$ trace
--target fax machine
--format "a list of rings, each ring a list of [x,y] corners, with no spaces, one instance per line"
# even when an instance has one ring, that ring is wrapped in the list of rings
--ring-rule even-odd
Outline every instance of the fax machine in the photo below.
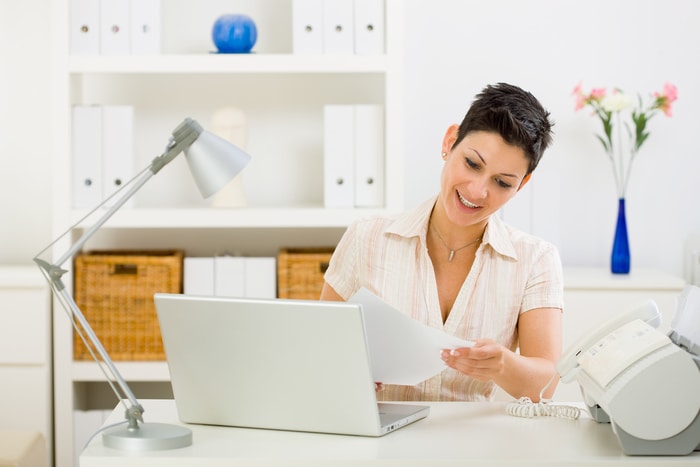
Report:
[[[656,329],[662,319],[654,301],[649,301],[605,324],[578,342],[563,355],[556,366],[562,382],[578,381],[589,413],[597,422],[609,422],[625,453],[629,455],[685,455],[700,449],[700,287],[688,286],[680,296],[669,336]]]

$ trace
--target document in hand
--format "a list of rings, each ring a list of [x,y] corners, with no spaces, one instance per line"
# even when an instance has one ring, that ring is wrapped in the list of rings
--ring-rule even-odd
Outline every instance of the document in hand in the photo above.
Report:
[[[440,355],[443,349],[453,349],[473,346],[473,342],[454,337],[438,329],[432,328],[414,319],[389,305],[365,288],[361,288],[349,301],[362,304],[372,370],[375,381],[388,384],[415,385],[441,372],[445,367]]]

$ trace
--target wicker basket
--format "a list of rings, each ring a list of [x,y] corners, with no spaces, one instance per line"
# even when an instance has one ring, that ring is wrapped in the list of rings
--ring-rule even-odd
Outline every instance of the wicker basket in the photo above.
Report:
[[[301,248],[299,249],[283,249],[279,251],[277,259],[278,293],[278,298],[308,299],[319,300],[324,281],[323,277],[333,252],[333,248]]]
[[[155,292],[172,293],[182,293],[183,251],[99,251],[78,255],[75,260],[75,301],[112,360],[165,360],[165,356],[153,296]],[[78,334],[74,331],[74,360],[92,360],[91,355]]]

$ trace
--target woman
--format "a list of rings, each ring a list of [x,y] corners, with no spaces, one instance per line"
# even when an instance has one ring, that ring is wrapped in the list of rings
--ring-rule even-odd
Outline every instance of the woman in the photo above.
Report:
[[[526,397],[538,401],[541,390],[546,386],[545,398],[551,397],[557,384],[546,385],[555,373],[555,364],[561,352],[561,312],[563,305],[561,262],[556,248],[547,242],[511,228],[499,219],[497,211],[526,184],[552,138],[549,114],[533,95],[511,84],[488,85],[476,97],[461,124],[449,126],[442,142],[443,167],[439,194],[410,212],[396,218],[380,217],[360,220],[349,227],[337,246],[325,276],[321,300],[347,300],[363,285],[389,304],[430,326],[475,343],[473,347],[442,351],[446,369],[438,375],[415,386],[383,385],[377,397],[384,400],[487,400],[493,398],[496,384],[515,398]]]

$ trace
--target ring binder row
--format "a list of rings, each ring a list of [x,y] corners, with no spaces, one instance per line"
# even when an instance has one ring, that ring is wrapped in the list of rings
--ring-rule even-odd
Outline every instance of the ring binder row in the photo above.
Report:
[[[384,206],[385,199],[384,194],[385,181],[384,166],[384,116],[383,107],[379,105],[325,105],[324,110],[324,207],[329,208],[380,208]]]
[[[133,120],[133,107],[121,105],[102,106],[98,105],[75,105],[72,109],[72,165],[73,169],[72,182],[73,208],[78,209],[87,209],[99,204],[132,178],[134,165]],[[124,207],[131,207],[134,200],[128,200]]]
[[[70,0],[70,51],[72,55],[146,55],[159,54],[161,50],[161,0]]]
[[[384,0],[293,0],[292,6],[293,36],[293,52],[300,54],[380,55],[384,53],[385,37]]]
[[[384,53],[385,41],[384,0],[292,0],[292,34],[293,52],[300,54],[380,55]],[[161,50],[161,0],[70,0],[70,49],[72,55],[124,55],[159,54]]]
[[[259,298],[277,298],[277,274],[275,257],[250,257],[222,255],[210,257],[193,257],[185,256],[184,261],[184,274],[183,285],[185,294],[196,295]]]

